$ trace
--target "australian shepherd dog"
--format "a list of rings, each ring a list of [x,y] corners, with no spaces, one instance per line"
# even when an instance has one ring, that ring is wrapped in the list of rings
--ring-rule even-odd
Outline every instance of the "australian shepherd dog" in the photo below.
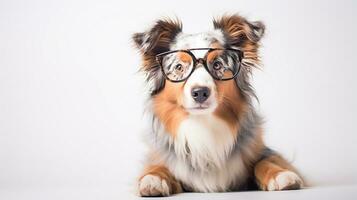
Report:
[[[298,189],[303,186],[303,181],[296,169],[276,152],[268,148],[264,143],[262,138],[263,130],[261,118],[255,109],[253,103],[256,96],[250,81],[252,69],[259,66],[260,61],[258,52],[261,38],[264,34],[265,26],[261,21],[251,22],[239,15],[227,15],[214,19],[212,31],[194,34],[187,34],[182,31],[182,24],[176,19],[160,19],[151,28],[144,32],[133,34],[133,40],[142,58],[142,65],[141,69],[146,75],[150,94],[148,106],[153,119],[150,134],[150,151],[143,171],[138,180],[138,192],[140,196],[166,196],[183,192],[218,192],[257,189],[271,191],[279,190]]]

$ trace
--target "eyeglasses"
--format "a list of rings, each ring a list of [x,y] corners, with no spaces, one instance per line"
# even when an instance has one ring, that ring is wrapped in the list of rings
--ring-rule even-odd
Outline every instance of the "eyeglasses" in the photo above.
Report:
[[[193,48],[195,49],[179,50],[169,51],[156,55],[156,60],[160,65],[163,73],[168,80],[174,82],[180,82],[188,79],[195,69],[198,64],[200,63],[204,66],[207,71],[214,79],[223,81],[232,79],[236,77],[239,72],[241,66],[241,62],[244,55],[242,51],[238,49],[234,49],[226,48],[228,49],[218,48]],[[197,50],[208,50],[203,59],[202,57],[197,59],[191,51],[195,51]]]

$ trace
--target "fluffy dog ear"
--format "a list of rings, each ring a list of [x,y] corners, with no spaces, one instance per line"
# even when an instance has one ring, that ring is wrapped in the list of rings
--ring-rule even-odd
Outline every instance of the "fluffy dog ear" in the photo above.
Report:
[[[144,54],[148,54],[155,55],[162,52],[169,50],[170,43],[173,41],[178,33],[182,32],[182,23],[178,20],[164,19],[156,21],[156,22],[152,28],[145,32],[139,33],[135,33],[132,38],[137,48]]]
[[[254,22],[250,22],[248,21],[244,18],[238,15],[226,15],[218,19],[214,19],[213,22],[215,30],[216,29],[221,29],[225,35],[228,43],[232,46],[241,46],[245,41],[249,40],[249,41],[254,43],[258,43],[263,36],[264,35],[265,27],[263,23],[259,21]]]

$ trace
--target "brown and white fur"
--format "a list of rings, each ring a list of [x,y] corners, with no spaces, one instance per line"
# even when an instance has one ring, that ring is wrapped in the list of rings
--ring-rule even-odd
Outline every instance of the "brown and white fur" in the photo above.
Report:
[[[258,49],[260,40],[264,33],[265,26],[260,22],[250,22],[238,15],[227,15],[213,21],[214,29],[209,32],[194,34],[187,34],[182,32],[182,26],[179,21],[167,19],[159,20],[146,32],[134,34],[133,39],[143,58],[142,70],[146,73],[151,92],[149,106],[153,118],[151,136],[151,151],[144,170],[138,181],[138,191],[141,196],[167,196],[185,191],[200,192],[218,192],[244,190],[253,188],[270,191],[275,190],[298,189],[302,187],[303,183],[302,178],[294,168],[276,152],[266,147],[262,139],[263,130],[262,121],[252,104],[252,100],[256,97],[250,82],[251,69],[259,65]],[[205,47],[220,48],[242,48],[244,53],[241,70],[235,79],[227,81],[215,81],[204,68],[198,65],[192,75],[184,82],[174,83],[165,79],[155,58],[157,54],[171,50],[197,48]],[[192,88],[198,86],[208,87],[212,93],[205,102],[206,109],[196,109],[199,105],[193,99],[190,92]],[[198,58],[202,58],[205,52],[199,51],[193,53]]]

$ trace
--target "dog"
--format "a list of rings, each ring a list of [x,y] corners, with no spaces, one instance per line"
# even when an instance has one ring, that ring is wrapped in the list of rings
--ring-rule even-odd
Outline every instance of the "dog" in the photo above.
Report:
[[[152,128],[150,132],[150,151],[143,172],[138,180],[138,195],[143,196],[167,196],[183,192],[219,192],[257,189],[269,191],[299,189],[303,187],[303,180],[297,170],[279,154],[266,146],[263,141],[262,136],[263,132],[262,119],[254,108],[253,103],[257,98],[250,81],[252,69],[260,66],[259,49],[260,41],[264,34],[265,28],[264,24],[259,21],[251,22],[237,14],[232,14],[213,19],[213,30],[208,32],[193,34],[187,34],[182,31],[182,23],[177,19],[160,19],[147,31],[133,34],[132,39],[142,58],[142,65],[141,70],[145,73],[150,95],[148,106],[149,111],[152,116]]]

